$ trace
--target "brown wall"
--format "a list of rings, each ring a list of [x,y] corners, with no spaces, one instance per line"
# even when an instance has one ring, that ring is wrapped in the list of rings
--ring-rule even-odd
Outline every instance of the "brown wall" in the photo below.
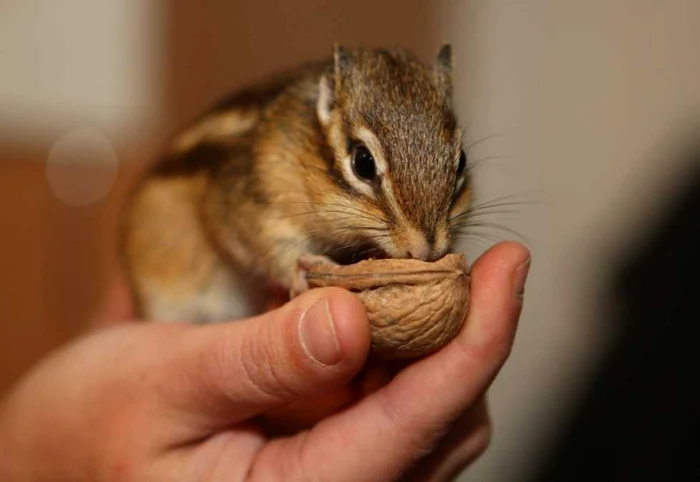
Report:
[[[176,0],[167,3],[166,44],[168,55],[166,99],[169,112],[169,121],[177,123],[192,116],[202,107],[234,87],[254,80],[277,69],[288,67],[302,60],[330,55],[335,42],[350,45],[375,45],[407,47],[424,56],[434,55],[439,47],[438,23],[436,15],[444,1],[430,2],[419,0],[358,0],[350,2],[332,2],[324,0],[250,2],[217,0],[205,0],[194,2],[187,0]]]
[[[122,167],[115,186],[108,198],[93,205],[79,208],[67,206],[54,195],[49,186],[46,175],[45,152],[24,149],[20,152],[0,151],[0,306],[2,310],[0,321],[0,394],[33,363],[48,351],[76,335],[88,325],[90,317],[99,304],[103,289],[115,268],[114,245],[114,231],[119,202],[130,180],[134,167]]]

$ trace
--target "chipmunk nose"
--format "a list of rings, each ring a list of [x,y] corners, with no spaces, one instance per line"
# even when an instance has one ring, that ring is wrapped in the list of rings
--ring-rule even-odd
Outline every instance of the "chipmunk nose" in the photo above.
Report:
[[[394,257],[403,257],[428,261],[434,261],[445,255],[445,250],[441,241],[433,232],[425,232],[413,227],[407,227],[402,230],[400,237],[395,238],[395,245],[392,251]]]
[[[435,261],[441,258],[448,252],[450,247],[448,237],[442,233],[436,235],[435,233],[421,234],[414,231],[407,241],[407,247],[406,255],[408,258],[419,259],[425,261]]]
[[[408,240],[406,248],[407,248],[407,258],[419,259],[424,261],[428,261],[431,257],[432,247],[425,238],[424,236],[420,235],[414,235]]]

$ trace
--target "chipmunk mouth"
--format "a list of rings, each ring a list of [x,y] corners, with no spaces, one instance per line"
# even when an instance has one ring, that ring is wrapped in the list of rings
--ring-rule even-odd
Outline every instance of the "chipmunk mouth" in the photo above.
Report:
[[[387,252],[371,241],[362,241],[349,246],[339,246],[331,249],[325,254],[333,261],[341,265],[350,265],[368,259],[384,259],[389,257]]]

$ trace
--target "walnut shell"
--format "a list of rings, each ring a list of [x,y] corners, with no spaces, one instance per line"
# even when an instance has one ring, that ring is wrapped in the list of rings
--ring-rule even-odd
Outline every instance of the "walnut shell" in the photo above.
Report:
[[[309,288],[332,286],[344,288],[356,293],[366,308],[371,325],[371,350],[378,358],[411,358],[426,355],[439,349],[453,339],[460,330],[466,317],[469,301],[469,275],[465,256],[460,254],[449,254],[434,262],[428,262],[412,259],[393,259],[367,260],[351,265],[343,266],[321,262],[311,263],[306,269],[305,280]]]

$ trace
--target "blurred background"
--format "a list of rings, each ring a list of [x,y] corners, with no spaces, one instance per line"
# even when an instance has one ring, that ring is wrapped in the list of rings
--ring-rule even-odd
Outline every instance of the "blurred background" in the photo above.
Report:
[[[388,1],[331,2],[322,0],[249,2],[231,0],[175,1],[113,0],[11,0],[0,2],[0,379],[2,393],[41,356],[85,329],[116,269],[115,229],[121,201],[143,166],[152,161],[166,137],[227,91],[304,60],[328,56],[333,43],[406,47],[430,61],[443,41],[452,42],[456,58],[455,86],[458,112],[466,125],[479,200],[511,202],[509,215],[495,214],[489,221],[519,233],[534,253],[519,333],[511,358],[489,394],[495,431],[491,449],[459,479],[464,481],[605,480],[579,470],[605,461],[608,474],[625,472],[616,459],[633,438],[654,435],[636,432],[652,418],[668,416],[656,405],[643,410],[617,435],[585,434],[585,428],[608,427],[619,415],[602,416],[600,407],[631,408],[639,397],[624,403],[613,392],[661,353],[654,348],[660,332],[652,331],[635,337],[636,355],[620,355],[628,326],[664,326],[682,278],[692,285],[693,278],[662,270],[670,264],[689,270],[692,235],[698,235],[700,215],[688,207],[700,159],[697,154],[700,123],[700,2],[693,0],[599,0],[560,2],[554,0]],[[693,380],[679,376],[675,383],[660,389],[651,382],[625,390],[626,396],[661,393],[667,400],[687,400],[680,389]],[[472,260],[497,239],[519,239],[506,230],[494,228],[463,248]],[[622,309],[637,300],[661,300],[643,313]],[[636,321],[661,309],[647,325]],[[679,340],[696,340],[678,328]],[[659,294],[654,286],[674,287]],[[601,452],[585,459],[595,445]]]

